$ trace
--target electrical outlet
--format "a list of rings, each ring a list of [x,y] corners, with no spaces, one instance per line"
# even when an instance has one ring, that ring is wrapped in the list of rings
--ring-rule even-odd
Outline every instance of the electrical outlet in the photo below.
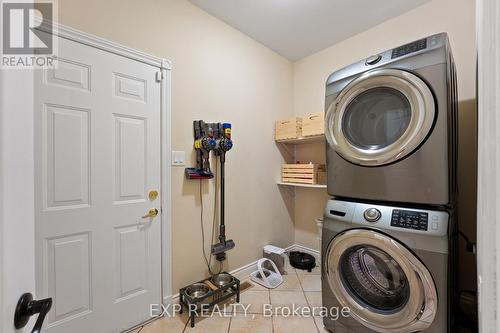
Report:
[[[185,164],[185,151],[172,151],[172,165],[175,166],[184,166]]]

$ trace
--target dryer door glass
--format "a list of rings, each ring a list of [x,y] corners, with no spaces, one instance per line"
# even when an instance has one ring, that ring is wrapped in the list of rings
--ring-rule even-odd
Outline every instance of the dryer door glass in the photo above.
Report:
[[[437,290],[430,273],[423,263],[408,249],[396,239],[372,229],[351,229],[340,233],[332,240],[326,250],[324,262],[327,280],[331,290],[341,305],[350,309],[351,316],[366,327],[378,332],[410,332],[424,330],[432,324],[437,310]]]
[[[431,130],[435,119],[436,112],[433,94],[425,82],[415,75],[402,70],[388,69],[378,69],[364,74],[349,83],[328,107],[326,114],[326,137],[329,144],[335,151],[345,159],[356,164],[366,166],[379,166],[395,162],[414,152],[427,137]]]
[[[410,124],[411,116],[411,105],[407,98],[399,91],[395,89],[386,87],[380,87],[367,90],[355,97],[346,107],[342,122],[343,133],[352,145],[361,149],[377,150],[384,148],[397,141],[405,132]]]

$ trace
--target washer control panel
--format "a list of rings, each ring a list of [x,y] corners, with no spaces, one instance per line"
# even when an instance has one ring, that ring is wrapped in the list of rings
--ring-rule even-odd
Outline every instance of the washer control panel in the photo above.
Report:
[[[403,233],[419,234],[439,237],[447,235],[448,229],[449,216],[446,211],[432,210],[425,210],[408,207],[387,206],[383,205],[344,201],[333,199],[328,201],[324,216],[326,221],[332,220],[351,224],[353,227],[360,226],[396,231]]]
[[[397,209],[393,209],[392,212],[391,222],[391,226],[396,227],[418,230],[427,231],[428,229],[428,218],[429,214],[427,212],[407,210]]]

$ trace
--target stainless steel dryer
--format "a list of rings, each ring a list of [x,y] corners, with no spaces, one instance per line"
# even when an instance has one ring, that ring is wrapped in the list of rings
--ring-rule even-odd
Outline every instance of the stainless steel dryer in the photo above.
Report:
[[[407,333],[411,332],[442,333],[448,332],[448,227],[448,212],[365,204],[330,199],[326,207],[322,239],[322,282],[323,304],[329,315],[323,318],[325,327],[332,332],[369,333],[377,332],[392,333]],[[336,317],[331,315],[339,313],[346,308],[350,309],[349,315]]]
[[[456,182],[455,178],[457,141],[456,75],[447,35],[443,32],[381,53],[351,65],[330,75],[326,85],[326,125],[325,132],[327,140],[328,191],[333,196],[381,201],[441,205],[453,204]]]

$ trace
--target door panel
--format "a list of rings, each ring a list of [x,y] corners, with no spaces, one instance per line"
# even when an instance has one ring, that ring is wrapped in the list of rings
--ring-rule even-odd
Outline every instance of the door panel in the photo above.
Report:
[[[45,71],[45,76],[44,80],[46,83],[58,85],[65,87],[80,89],[90,91],[90,73],[91,71],[89,66],[85,64],[75,62],[64,58],[58,57],[58,64],[57,68],[50,68]]]
[[[46,209],[59,208],[68,208],[79,205],[88,205],[89,201],[89,127],[89,110],[59,105],[45,104],[42,117],[43,127],[42,132],[45,133],[43,139],[43,155],[46,159],[47,170],[45,183]]]
[[[49,322],[55,322],[74,317],[82,316],[88,314],[91,309],[91,302],[92,298],[91,287],[91,242],[89,232],[71,236],[66,236],[48,240],[47,243],[47,260],[49,287],[49,294],[54,296],[53,310],[49,314]]]
[[[114,73],[114,88],[115,96],[120,97],[126,98],[142,102],[146,102],[146,81],[143,80],[137,77],[133,77],[120,73]]]
[[[148,248],[148,234],[136,226],[132,225],[116,229],[115,237],[116,251],[115,273],[116,281],[116,302],[122,301],[128,298],[145,292],[147,288],[147,282],[148,262],[147,258]]]
[[[151,190],[160,190],[160,84],[155,80],[157,68],[120,56],[64,39],[59,39],[60,64],[56,69],[38,71],[35,75],[35,105],[36,219],[36,281],[38,298],[54,297],[54,305],[48,317],[47,332],[53,333],[82,332],[118,332],[149,319],[149,304],[161,302],[161,257],[160,232],[161,214],[151,218],[142,218],[152,208],[160,209],[161,198],[149,202],[147,193]]]
[[[144,201],[146,197],[146,188],[147,178],[146,167],[147,151],[146,146],[147,142],[146,131],[146,119],[134,118],[114,114],[115,129],[114,144],[115,152],[114,156],[115,174],[115,190],[116,203],[121,203],[132,200],[140,200]]]

